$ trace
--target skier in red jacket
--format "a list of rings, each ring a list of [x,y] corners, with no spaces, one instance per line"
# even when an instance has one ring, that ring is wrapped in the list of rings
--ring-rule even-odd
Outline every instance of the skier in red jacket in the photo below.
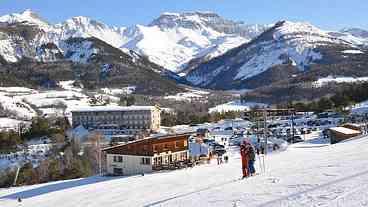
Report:
[[[250,146],[245,140],[244,142],[240,147],[240,151],[242,163],[242,168],[243,178],[245,178],[249,176],[249,148],[250,150],[249,146]]]

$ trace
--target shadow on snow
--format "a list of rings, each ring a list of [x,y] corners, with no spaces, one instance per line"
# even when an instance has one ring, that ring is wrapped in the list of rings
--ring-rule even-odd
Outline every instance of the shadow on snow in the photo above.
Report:
[[[34,197],[54,192],[59,191],[60,191],[72,188],[104,182],[127,177],[128,176],[120,177],[110,177],[95,176],[91,177],[79,179],[66,181],[57,182],[52,184],[46,184],[42,186],[30,189],[28,189],[18,192],[0,197],[0,199],[15,199],[20,198],[25,199]]]

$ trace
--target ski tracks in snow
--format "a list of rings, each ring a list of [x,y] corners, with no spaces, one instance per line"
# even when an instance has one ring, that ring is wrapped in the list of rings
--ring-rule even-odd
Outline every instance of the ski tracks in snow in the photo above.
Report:
[[[144,205],[144,207],[150,207],[159,205],[167,202],[170,201],[188,196],[212,189],[226,185],[240,181],[242,181],[241,177],[240,179],[235,179],[228,181],[227,181],[209,186],[202,188],[189,192],[181,194],[178,194],[168,198],[153,202],[152,202],[148,204]]]
[[[308,186],[302,185],[294,185],[289,187],[301,189],[305,189],[307,186],[307,189],[273,200],[272,200],[260,205],[260,207],[266,207],[273,206],[277,207],[286,206],[311,206],[311,204],[316,204],[316,206],[345,206],[345,204],[349,204],[350,207],[352,203],[357,204],[353,206],[368,206],[368,170],[328,182],[327,183],[310,188]],[[366,199],[362,201],[362,194],[360,193],[366,194]],[[358,195],[357,199],[353,198]]]

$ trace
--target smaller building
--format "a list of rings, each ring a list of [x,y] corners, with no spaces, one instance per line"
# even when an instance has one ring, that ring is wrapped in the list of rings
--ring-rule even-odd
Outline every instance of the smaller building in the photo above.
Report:
[[[361,131],[362,129],[362,127],[358,124],[351,123],[347,123],[340,126],[354,130]]]
[[[191,159],[196,160],[200,159],[201,157],[208,158],[210,157],[210,149],[208,145],[203,143],[189,143],[189,155]]]
[[[230,138],[234,136],[234,131],[232,130],[223,130],[221,131],[211,131],[209,137],[210,137],[214,140],[219,144],[224,146],[227,147],[230,145]]]
[[[351,129],[344,127],[334,127],[329,129],[329,136],[331,140],[331,144],[334,144],[342,141],[345,140],[361,135],[363,133],[360,131]]]
[[[168,135],[157,137],[150,137],[120,145],[115,146],[104,149],[103,151],[106,155],[106,165],[107,174],[114,175],[131,175],[151,172],[156,170],[167,169],[174,169],[179,168],[185,164],[188,160],[189,155],[188,144],[188,139],[191,134],[177,134],[173,135]]]
[[[197,128],[196,135],[199,139],[200,138],[204,139],[209,137],[210,133],[210,131],[206,128],[199,128],[198,130]]]
[[[115,135],[111,137],[110,143],[113,145],[118,145],[123,144],[134,141],[135,140],[136,140],[135,136],[129,135]]]
[[[81,143],[85,141],[88,137],[90,134],[90,132],[81,125],[78,126],[73,129],[70,129],[66,131],[67,136],[71,139],[76,140]]]

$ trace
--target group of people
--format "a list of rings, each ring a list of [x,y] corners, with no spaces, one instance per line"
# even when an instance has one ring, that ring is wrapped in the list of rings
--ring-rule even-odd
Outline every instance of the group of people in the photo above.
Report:
[[[217,157],[217,163],[218,165],[223,164],[223,160],[226,162],[224,163],[228,163],[228,159],[229,159],[227,155],[222,156],[224,155],[221,154],[218,154]]]
[[[240,151],[242,163],[242,170],[243,178],[244,178],[255,175],[256,172],[254,164],[255,164],[256,156],[255,148],[253,146],[248,140],[245,140],[240,146]]]

